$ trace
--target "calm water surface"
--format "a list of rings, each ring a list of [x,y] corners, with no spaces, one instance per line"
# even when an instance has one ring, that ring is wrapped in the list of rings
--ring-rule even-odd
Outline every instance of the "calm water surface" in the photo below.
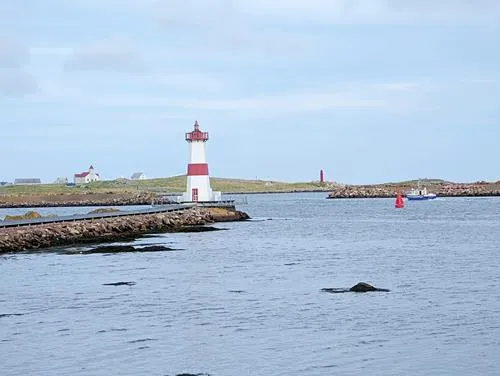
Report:
[[[241,207],[255,219],[242,223],[216,224],[227,231],[150,236],[136,241],[133,245],[164,244],[176,250],[168,252],[82,255],[77,247],[58,248],[43,252],[0,256],[0,375],[173,375],[184,372],[209,374],[213,376],[270,375],[500,375],[498,353],[500,349],[500,198],[459,198],[407,203],[403,210],[394,210],[393,199],[325,200],[323,194],[248,195],[248,204]],[[365,281],[392,290],[388,293],[330,294],[319,291],[325,287],[349,287],[359,281]],[[103,284],[120,281],[136,282],[134,286],[107,286]],[[63,213],[65,209],[46,209],[46,211]],[[0,217],[13,211],[2,210]]]

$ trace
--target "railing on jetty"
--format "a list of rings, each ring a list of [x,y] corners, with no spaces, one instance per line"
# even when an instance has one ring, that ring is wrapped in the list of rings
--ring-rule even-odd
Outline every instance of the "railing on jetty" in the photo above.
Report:
[[[247,196],[245,195],[239,195],[223,194],[223,201],[230,201],[234,202],[235,205],[247,205],[248,203]]]
[[[0,228],[27,226],[66,222],[72,222],[86,220],[96,220],[100,219],[121,217],[163,213],[168,212],[182,211],[196,206],[192,204],[170,204],[168,205],[160,205],[142,209],[127,211],[121,211],[105,213],[94,213],[75,215],[71,215],[55,217],[44,217],[31,219],[15,220],[6,220],[0,221]]]
[[[219,201],[202,201],[194,203],[190,202],[180,202],[181,205],[190,205],[196,207],[205,207],[209,208],[220,207],[232,209],[235,209],[235,201],[233,200],[221,200]]]

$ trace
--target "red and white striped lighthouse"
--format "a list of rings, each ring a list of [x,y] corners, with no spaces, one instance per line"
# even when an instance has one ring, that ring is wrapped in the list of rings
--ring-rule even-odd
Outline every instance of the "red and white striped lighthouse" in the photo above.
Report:
[[[185,134],[185,139],[188,143],[189,147],[189,157],[187,171],[187,189],[180,201],[187,202],[220,201],[221,197],[221,193],[212,191],[210,184],[208,165],[206,161],[205,144],[209,137],[208,132],[202,132],[199,128],[197,120],[194,125],[194,130]]]

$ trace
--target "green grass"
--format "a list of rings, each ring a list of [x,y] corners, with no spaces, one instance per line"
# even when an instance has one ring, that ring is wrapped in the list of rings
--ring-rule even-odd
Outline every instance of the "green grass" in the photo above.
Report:
[[[0,194],[15,195],[46,194],[81,193],[100,192],[130,192],[145,191],[169,193],[183,192],[186,188],[186,175],[164,178],[141,180],[134,181],[128,180],[119,180],[94,182],[86,185],[71,187],[67,187],[63,185],[52,184],[30,185],[16,185],[0,187]],[[292,183],[258,180],[231,179],[225,178],[211,178],[211,185],[213,190],[226,193],[239,192],[247,193],[256,192],[282,192],[286,191],[311,190],[327,189],[327,185],[322,185],[318,182],[304,182]]]
[[[186,191],[186,175],[163,178],[132,181],[124,179],[96,182],[85,185],[72,187],[68,187],[64,185],[51,184],[31,185],[13,185],[0,187],[0,195],[34,195],[76,193],[95,193],[114,192],[116,193],[133,192],[178,193]],[[213,190],[225,193],[284,192],[295,191],[309,191],[320,190],[327,191],[334,187],[329,184],[321,184],[317,181],[313,182],[298,182],[294,183],[260,180],[231,179],[227,178],[211,178],[211,185]],[[395,182],[367,185],[370,186],[416,186],[420,180],[408,180],[410,181]],[[420,179],[421,184],[425,186],[447,182],[440,179]]]

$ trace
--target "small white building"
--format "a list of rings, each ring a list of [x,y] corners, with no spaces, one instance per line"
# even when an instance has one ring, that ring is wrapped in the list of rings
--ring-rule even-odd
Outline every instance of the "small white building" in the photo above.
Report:
[[[74,174],[74,183],[77,184],[86,184],[92,182],[99,181],[100,179],[99,174],[95,173],[93,166],[91,164],[88,171]]]
[[[146,178],[145,174],[142,172],[135,172],[137,173],[133,173],[131,177],[131,180],[145,180]]]
[[[67,184],[68,182],[68,181],[67,177],[57,177],[55,181],[54,180],[54,184]]]
[[[16,178],[14,182],[15,185],[34,185],[41,184],[41,179],[37,178]]]

